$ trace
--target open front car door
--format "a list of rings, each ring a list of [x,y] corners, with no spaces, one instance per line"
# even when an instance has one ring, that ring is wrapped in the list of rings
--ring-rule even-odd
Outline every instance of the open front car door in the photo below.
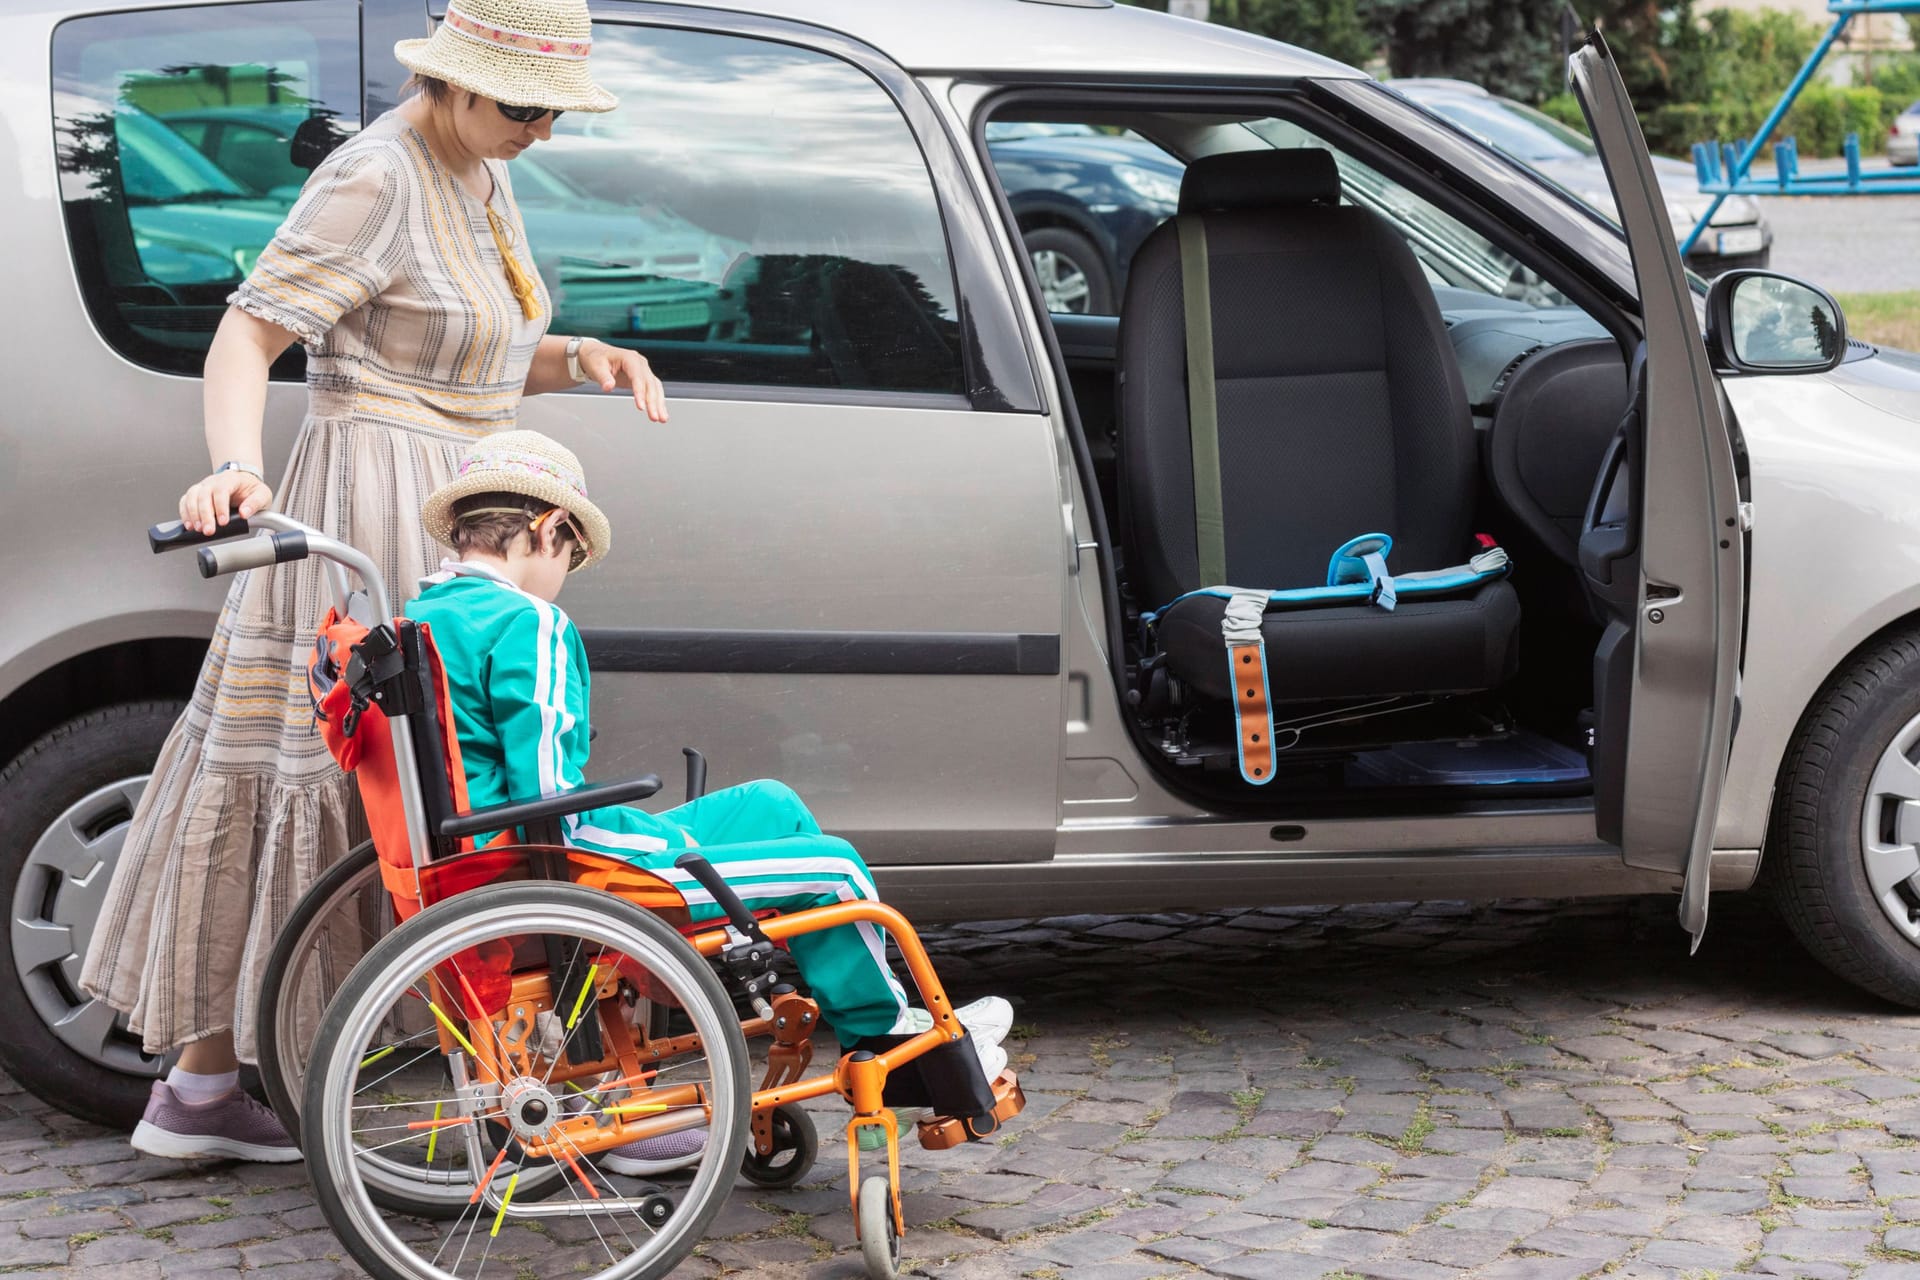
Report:
[[[1634,364],[1632,405],[1594,488],[1580,544],[1581,571],[1607,622],[1595,662],[1596,719],[1593,758],[1596,824],[1600,838],[1618,844],[1628,865],[1685,874],[1679,917],[1697,945],[1706,923],[1714,824],[1731,741],[1737,688],[1743,565],[1733,450],[1696,310],[1642,133],[1607,44],[1597,32],[1569,59],[1569,76],[1606,170],[1631,253],[1641,304],[1643,347]]]

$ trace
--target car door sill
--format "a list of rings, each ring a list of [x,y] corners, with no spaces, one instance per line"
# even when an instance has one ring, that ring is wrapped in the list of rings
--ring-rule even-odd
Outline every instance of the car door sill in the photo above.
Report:
[[[1240,907],[1356,903],[1583,897],[1677,893],[1681,876],[1626,867],[1613,847],[1590,844],[1579,848],[1495,849],[1450,853],[1306,853],[1277,849],[1252,853],[1066,854],[1047,862],[982,866],[929,865],[874,868],[883,897],[917,920],[1007,919],[1011,906],[1021,918],[1139,912],[1149,903],[1154,911],[1213,910]],[[1715,889],[1737,890],[1750,886],[1759,864],[1757,850],[1716,851],[1712,863]]]

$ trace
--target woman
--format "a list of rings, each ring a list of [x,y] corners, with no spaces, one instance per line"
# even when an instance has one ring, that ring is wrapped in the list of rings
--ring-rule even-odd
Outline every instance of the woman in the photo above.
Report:
[[[476,437],[514,424],[521,397],[589,382],[630,389],[637,407],[655,422],[667,421],[663,388],[638,353],[546,333],[551,305],[528,252],[504,162],[549,136],[562,110],[609,111],[616,101],[588,77],[590,29],[586,0],[457,0],[432,36],[395,45],[420,90],[344,144],[317,169],[251,275],[233,295],[205,362],[205,430],[214,470],[181,497],[180,519],[202,533],[275,504],[262,472],[262,419],[270,365],[295,340],[307,345],[309,408],[285,478],[280,509],[370,553],[392,586],[404,590],[440,559],[417,514],[426,495],[453,477],[457,458]],[[251,1057],[260,971],[279,927],[306,886],[352,844],[351,788],[313,731],[303,666],[325,598],[317,564],[244,574],[228,595],[194,699],[171,734],[133,821],[83,970],[82,987],[124,1011],[149,1052],[181,1051],[178,1066],[156,1085],[132,1145],[154,1156],[289,1161],[301,1157],[272,1113],[237,1088],[238,1058]]]

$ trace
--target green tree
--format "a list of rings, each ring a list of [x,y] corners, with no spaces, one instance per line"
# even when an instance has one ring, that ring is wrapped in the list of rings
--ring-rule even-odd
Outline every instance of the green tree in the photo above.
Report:
[[[1360,0],[1360,16],[1386,36],[1388,64],[1395,76],[1445,76],[1471,81],[1494,92],[1536,103],[1552,92],[1559,79],[1559,0]]]
[[[1288,43],[1352,65],[1362,65],[1376,57],[1382,44],[1378,33],[1361,19],[1359,11],[1364,0],[1210,0],[1209,21]],[[1167,0],[1124,0],[1128,3],[1165,11]]]

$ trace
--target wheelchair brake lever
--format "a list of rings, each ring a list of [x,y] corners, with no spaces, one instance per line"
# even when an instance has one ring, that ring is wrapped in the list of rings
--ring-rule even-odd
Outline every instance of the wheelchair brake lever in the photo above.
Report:
[[[676,858],[674,865],[695,878],[725,913],[732,927],[750,942],[771,945],[751,912],[713,865],[696,851],[689,851]]]

